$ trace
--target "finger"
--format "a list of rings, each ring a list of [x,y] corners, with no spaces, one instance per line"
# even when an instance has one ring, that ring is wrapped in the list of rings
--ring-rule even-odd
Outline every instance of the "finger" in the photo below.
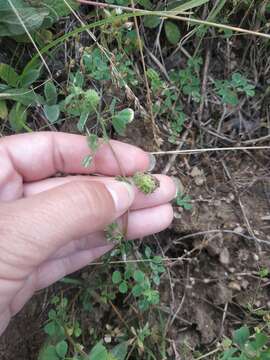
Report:
[[[40,266],[38,270],[36,286],[36,290],[44,288],[54,283],[64,277],[88,265],[95,260],[99,258],[112,249],[114,245],[107,245],[105,246],[96,248],[89,250],[80,251],[59,259],[54,259],[47,262]]]
[[[167,204],[155,207],[141,210],[132,211],[129,213],[127,234],[126,238],[129,240],[135,240],[133,239],[144,237],[151,234],[160,232],[168,227],[172,221],[173,217],[173,213],[171,205]],[[58,258],[67,256],[81,251],[94,249],[94,248],[108,245],[108,241],[104,232],[97,232],[81,239],[73,241],[66,245],[60,249],[54,254],[52,258]],[[121,222],[119,226],[121,232]]]
[[[83,237],[103,229],[109,224],[124,213],[134,200],[134,192],[131,186],[123,182],[110,183],[105,184],[94,182],[81,182],[69,183],[34,196],[11,203],[6,203],[0,207],[0,228],[3,235],[1,243],[0,262],[0,274],[5,274],[15,278],[22,277],[29,272],[29,268],[36,266],[42,262],[63,246],[74,239]]]
[[[131,208],[133,210],[140,209],[157,206],[171,201],[175,197],[176,193],[176,186],[174,182],[170,177],[163,175],[154,175],[160,181],[160,186],[151,194],[146,195],[135,189],[135,198]],[[24,189],[24,196],[29,197],[41,192],[46,191],[60,185],[74,181],[82,180],[91,182],[92,181],[99,181],[105,184],[112,181],[112,178],[88,176],[90,177],[82,176],[70,176],[66,177],[58,177],[35,182],[31,183],[25,184]]]
[[[113,248],[112,243],[95,248],[85,248],[84,250],[80,250],[57,259],[53,259],[46,262],[39,268],[36,283],[37,290],[48,286],[69,274],[80,269]],[[135,237],[140,237],[164,230],[171,222],[173,217],[173,212],[171,206],[168,204],[152,209],[146,209],[138,211],[134,211],[130,218],[129,233],[128,237],[132,237],[135,235],[139,235]],[[142,223],[142,216],[147,217],[143,225]],[[87,246],[87,243],[83,244]],[[145,226],[146,230],[143,229]]]
[[[20,291],[14,296],[10,308],[13,316],[20,311],[23,306],[32,296],[35,291],[46,287],[54,283],[65,276],[82,268],[111,250],[115,246],[107,241],[103,232],[98,232],[78,241],[70,242],[67,246],[63,247],[56,253],[54,257],[49,260],[44,262],[38,269],[28,277]],[[132,239],[145,236],[155,232],[161,231],[168,227],[172,220],[172,207],[167,204],[156,208],[146,209],[132,212],[129,217],[129,226],[127,238]],[[147,230],[141,231],[141,225],[148,223]],[[161,216],[162,221],[159,220]]]
[[[25,182],[33,181],[46,178],[58,172],[88,174],[93,172],[108,175],[120,175],[119,165],[109,145],[101,142],[100,146],[92,161],[92,165],[88,168],[84,167],[81,162],[90,152],[85,136],[53,132],[39,132],[41,133],[23,134],[5,137],[0,140],[0,158],[8,158],[13,167],[15,173],[19,173]],[[126,175],[129,175],[140,170],[145,170],[149,167],[150,159],[148,154],[142,150],[134,146],[111,140],[110,143],[116,156],[121,164]]]

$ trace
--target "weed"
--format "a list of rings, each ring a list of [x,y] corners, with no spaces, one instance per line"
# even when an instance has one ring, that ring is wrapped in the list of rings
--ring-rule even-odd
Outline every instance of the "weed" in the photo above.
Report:
[[[27,121],[28,107],[33,106],[37,106],[45,102],[43,97],[39,95],[30,87],[40,76],[40,69],[24,69],[20,75],[16,71],[13,67],[7,64],[1,63],[0,66],[0,79],[5,83],[0,83],[0,99],[2,111],[1,117],[8,118],[10,124],[13,131],[18,132],[23,129],[30,130],[27,126]],[[8,109],[8,100],[13,102],[11,109]]]
[[[117,223],[113,223],[109,225],[108,225],[106,229],[105,228],[106,239],[111,242],[113,242],[120,243],[123,239],[124,241],[124,236]]]
[[[181,132],[184,124],[186,120],[186,116],[183,110],[181,101],[178,94],[177,85],[175,81],[176,79],[172,76],[171,80],[175,82],[173,86],[168,85],[165,81],[161,80],[160,76],[155,70],[151,68],[147,70],[147,76],[150,81],[150,84],[152,92],[155,93],[158,98],[153,105],[153,111],[155,115],[167,119],[170,125],[171,135],[168,140],[172,143],[175,143],[177,138]]]
[[[133,181],[135,185],[139,190],[145,194],[150,194],[154,192],[159,186],[159,182],[157,178],[152,175],[148,173],[137,172],[132,178]]]
[[[233,73],[230,80],[216,80],[215,83],[216,90],[218,94],[221,98],[224,103],[230,105],[235,106],[239,104],[239,95],[243,94],[249,97],[253,97],[255,94],[255,89],[254,85],[250,84],[248,80],[243,76],[239,73]]]
[[[189,58],[186,68],[179,71],[174,71],[170,73],[171,80],[175,82],[182,90],[184,94],[190,96],[195,102],[199,102],[201,98],[200,91],[201,91],[200,84],[199,72],[202,61],[201,57]]]
[[[247,326],[244,326],[234,332],[232,340],[226,338],[223,343],[224,351],[220,357],[220,360],[235,360],[239,359],[244,360],[269,360],[270,356],[269,338],[265,333],[261,332],[255,332],[255,334],[251,335],[250,330]]]
[[[181,207],[186,210],[191,210],[192,208],[191,199],[189,195],[184,195],[179,192],[178,191],[175,201],[176,205]]]

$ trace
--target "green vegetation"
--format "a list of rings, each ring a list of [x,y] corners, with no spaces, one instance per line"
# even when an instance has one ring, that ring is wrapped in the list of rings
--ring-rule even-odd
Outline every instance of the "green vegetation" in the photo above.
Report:
[[[265,333],[261,332],[257,332],[251,336],[250,329],[244,326],[234,332],[232,340],[226,338],[223,342],[223,346],[226,348],[220,358],[220,360],[235,360],[239,359],[246,360],[266,360],[270,358],[270,354],[269,339]]]
[[[135,185],[139,190],[145,194],[150,194],[154,192],[158,187],[159,186],[159,182],[155,177],[150,174],[137,172],[132,178],[133,181]]]

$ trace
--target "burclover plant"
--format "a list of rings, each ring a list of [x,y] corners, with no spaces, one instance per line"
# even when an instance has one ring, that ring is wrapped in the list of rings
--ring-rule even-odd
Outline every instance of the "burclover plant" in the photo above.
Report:
[[[149,173],[141,172],[137,172],[132,178],[132,180],[134,184],[138,189],[138,190],[147,195],[153,193],[160,185],[160,183],[158,179]]]

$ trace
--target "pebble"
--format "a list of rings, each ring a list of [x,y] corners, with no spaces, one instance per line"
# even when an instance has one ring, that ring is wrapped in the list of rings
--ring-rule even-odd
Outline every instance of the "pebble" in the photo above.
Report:
[[[223,248],[219,255],[219,259],[220,263],[224,265],[228,265],[230,262],[230,254],[228,249],[227,248]]]
[[[241,291],[241,287],[240,284],[234,281],[231,281],[228,285],[229,288],[233,290]]]

